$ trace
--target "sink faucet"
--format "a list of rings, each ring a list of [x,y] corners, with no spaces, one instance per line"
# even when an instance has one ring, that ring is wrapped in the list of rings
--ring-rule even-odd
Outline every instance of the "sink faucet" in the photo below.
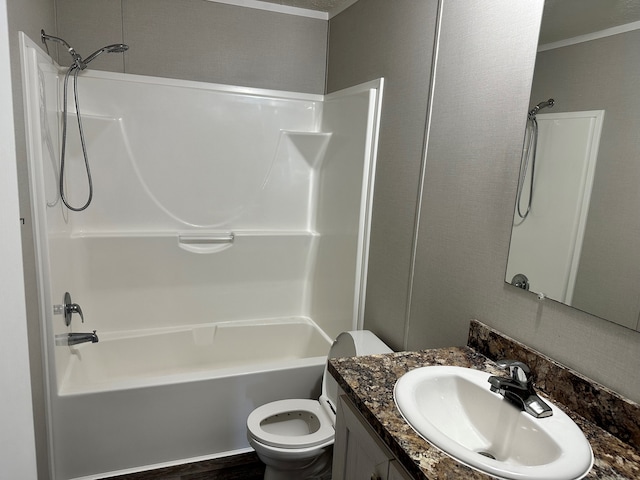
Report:
[[[550,417],[553,413],[551,409],[535,392],[533,386],[533,376],[528,366],[521,362],[513,360],[500,360],[495,363],[501,368],[509,370],[511,376],[507,377],[490,376],[488,381],[491,385],[491,391],[499,394],[522,410],[537,418]]]
[[[66,334],[56,335],[56,345],[66,345],[71,346],[83,343],[98,343],[99,340],[95,330],[91,333],[70,333]]]

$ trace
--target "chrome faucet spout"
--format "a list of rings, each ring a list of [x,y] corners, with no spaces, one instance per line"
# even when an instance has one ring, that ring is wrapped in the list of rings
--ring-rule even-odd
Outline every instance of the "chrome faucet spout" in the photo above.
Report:
[[[99,339],[96,333],[96,329],[91,333],[70,333],[61,335],[55,339],[58,345],[65,345],[72,346],[84,343],[98,343]]]
[[[507,400],[522,410],[537,418],[550,417],[553,413],[551,409],[537,394],[534,389],[533,382],[533,376],[528,366],[524,363],[512,360],[501,360],[496,363],[500,367],[509,370],[510,376],[506,377],[493,376],[489,377],[488,381],[491,385],[490,390],[501,395]]]

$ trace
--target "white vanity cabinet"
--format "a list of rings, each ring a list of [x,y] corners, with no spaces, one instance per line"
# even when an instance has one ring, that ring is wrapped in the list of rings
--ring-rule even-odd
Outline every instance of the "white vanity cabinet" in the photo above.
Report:
[[[360,413],[347,397],[340,392],[337,414],[335,441],[332,467],[333,473],[332,480],[411,480],[412,478],[403,468],[384,444],[373,429],[369,426]]]

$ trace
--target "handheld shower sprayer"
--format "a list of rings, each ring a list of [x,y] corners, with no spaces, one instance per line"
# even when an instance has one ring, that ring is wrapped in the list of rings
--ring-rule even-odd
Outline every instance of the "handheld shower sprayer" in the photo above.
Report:
[[[104,47],[96,51],[87,57],[83,62],[85,66],[95,59],[97,57],[103,53],[122,53],[128,50],[128,45],[124,44],[113,44]]]
[[[87,68],[87,65],[97,57],[103,53],[124,53],[129,47],[124,44],[114,44],[103,47],[93,53],[84,59],[62,38],[46,34],[43,29],[41,31],[41,42],[47,46],[47,41],[53,41],[62,44],[73,58],[73,62],[68,68],[64,78],[63,98],[62,133],[62,139],[60,161],[59,188],[59,194],[62,201],[67,208],[73,211],[77,212],[85,210],[91,203],[93,196],[93,185],[86,147],[80,111],[77,85],[79,72]],[[65,193],[65,179],[64,175],[67,131],[67,101],[68,81],[72,71],[74,80],[74,96],[80,141],[85,165],[89,190],[87,199],[83,206],[77,207],[72,206],[67,200]]]
[[[554,106],[555,100],[551,98],[537,104],[528,112],[525,138],[521,160],[520,171],[517,188],[516,199],[516,212],[523,222],[530,213],[533,201],[537,146],[538,138],[538,124],[536,116],[541,109]],[[527,210],[522,214],[521,202],[524,191],[525,178],[529,172],[530,179],[528,191]]]

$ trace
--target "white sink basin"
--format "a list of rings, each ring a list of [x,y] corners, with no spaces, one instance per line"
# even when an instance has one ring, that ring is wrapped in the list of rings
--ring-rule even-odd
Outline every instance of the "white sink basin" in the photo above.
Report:
[[[584,477],[593,466],[593,455],[590,445],[579,428],[567,415],[545,399],[554,412],[552,416],[538,419],[516,408],[497,393],[490,392],[489,373],[466,368],[447,366],[433,366],[415,369],[402,376],[395,385],[394,396],[397,407],[406,421],[421,437],[467,466],[501,479],[522,480],[576,480]]]

